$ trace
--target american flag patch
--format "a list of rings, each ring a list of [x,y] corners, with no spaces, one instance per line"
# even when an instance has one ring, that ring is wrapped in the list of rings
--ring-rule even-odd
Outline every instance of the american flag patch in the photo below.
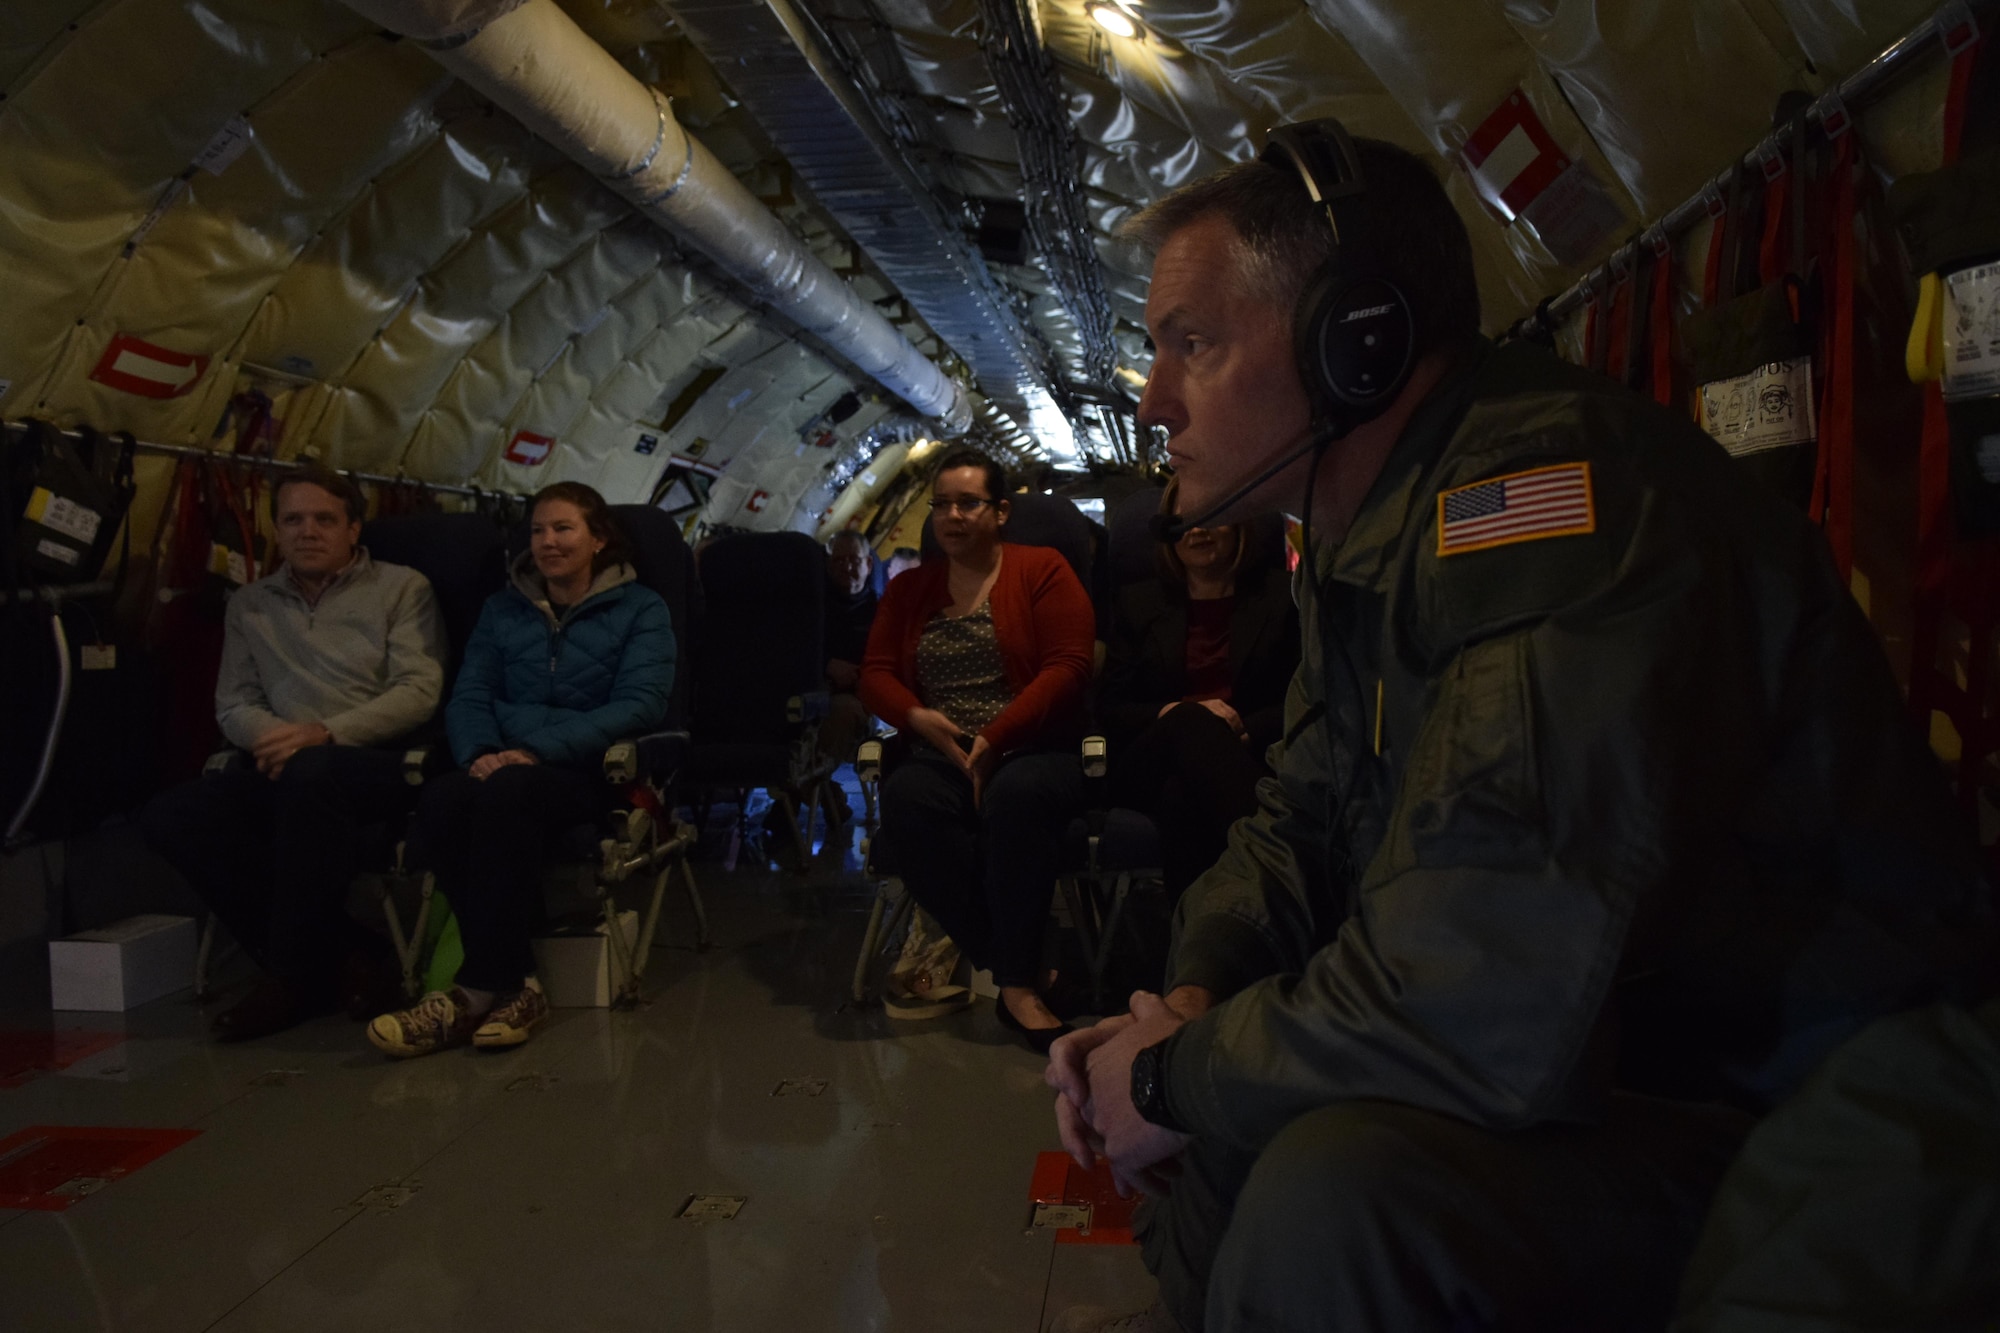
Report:
[[[1443,492],[1438,496],[1439,516],[1437,554],[1442,557],[1531,540],[1594,532],[1596,525],[1589,463],[1577,462],[1524,471]]]

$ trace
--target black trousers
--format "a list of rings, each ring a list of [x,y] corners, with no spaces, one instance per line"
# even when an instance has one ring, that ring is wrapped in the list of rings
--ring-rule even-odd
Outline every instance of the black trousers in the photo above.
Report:
[[[349,884],[368,858],[366,829],[386,823],[389,840],[400,833],[417,794],[402,778],[400,752],[327,744],[295,752],[274,782],[249,768],[205,776],[161,793],[143,810],[139,823],[150,845],[188,880],[204,902],[269,974],[317,998],[330,991],[341,957],[370,938],[343,910]]]
[[[1751,1122],[1734,1111],[1616,1094],[1602,1125],[1495,1132],[1438,1114],[1383,1102],[1346,1102],[1305,1114],[1254,1155],[1199,1141],[1186,1155],[1171,1194],[1142,1206],[1137,1227],[1147,1265],[1159,1279],[1162,1300],[1189,1333],[1319,1333],[1615,1333],[1664,1330],[1673,1310],[1676,1290],[1712,1194]]]
[[[1228,724],[1200,704],[1182,703],[1155,720],[1132,740],[1112,750],[1110,776],[1113,804],[1147,814],[1159,829],[1163,880],[1171,902],[1221,857],[1231,825],[1256,810],[1255,785],[1267,772],[1256,747],[1238,738]]]
[[[981,805],[975,808],[970,780],[942,756],[918,748],[885,779],[881,800],[882,833],[890,842],[907,888],[975,964],[991,971],[996,985],[1035,986],[1041,971],[1043,944],[1064,834],[1082,807],[1082,777],[1079,756],[1070,752],[1023,753],[1004,759],[985,788]]]
[[[433,871],[458,923],[465,955],[457,978],[462,985],[503,994],[517,990],[536,967],[530,942],[545,920],[542,875],[562,840],[576,825],[594,823],[604,804],[601,778],[552,764],[504,766],[481,781],[461,770],[430,781],[424,787],[416,825],[420,858]]]

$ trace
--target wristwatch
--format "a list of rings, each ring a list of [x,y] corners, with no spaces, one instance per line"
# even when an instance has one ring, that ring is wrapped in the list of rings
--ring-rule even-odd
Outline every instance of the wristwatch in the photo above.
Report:
[[[1134,1057],[1131,1068],[1130,1093],[1135,1108],[1141,1117],[1151,1123],[1178,1133],[1188,1132],[1172,1116],[1168,1110],[1165,1060],[1167,1049],[1179,1034],[1175,1034],[1153,1045],[1141,1049]]]

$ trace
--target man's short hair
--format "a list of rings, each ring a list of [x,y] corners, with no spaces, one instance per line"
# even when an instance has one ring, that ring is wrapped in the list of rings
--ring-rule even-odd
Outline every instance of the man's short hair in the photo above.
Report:
[[[310,465],[292,470],[279,470],[273,482],[269,500],[272,522],[277,521],[282,493],[289,487],[301,484],[313,485],[341,500],[350,524],[365,521],[367,508],[365,497],[359,487],[347,477],[328,468],[316,465]]]
[[[874,551],[865,534],[858,529],[846,528],[834,533],[827,543],[829,552],[844,542],[855,542],[872,560]]]
[[[1379,139],[1356,138],[1352,140],[1367,187],[1364,194],[1339,206],[1348,249],[1366,245],[1408,300],[1417,331],[1417,355],[1454,344],[1480,331],[1480,302],[1469,234],[1433,168],[1418,156]],[[1315,272],[1335,253],[1335,242],[1321,206],[1313,203],[1295,169],[1255,159],[1236,164],[1172,192],[1125,221],[1119,233],[1155,251],[1172,235],[1213,214],[1224,218],[1238,235],[1238,272],[1257,297],[1290,314]]]

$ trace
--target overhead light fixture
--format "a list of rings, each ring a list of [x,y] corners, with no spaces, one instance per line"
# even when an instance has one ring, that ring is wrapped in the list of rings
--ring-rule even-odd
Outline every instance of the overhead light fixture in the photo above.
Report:
[[[1116,4],[1098,1],[1086,5],[1086,12],[1101,28],[1115,36],[1123,38],[1132,38],[1138,35],[1139,25],[1132,15]]]

